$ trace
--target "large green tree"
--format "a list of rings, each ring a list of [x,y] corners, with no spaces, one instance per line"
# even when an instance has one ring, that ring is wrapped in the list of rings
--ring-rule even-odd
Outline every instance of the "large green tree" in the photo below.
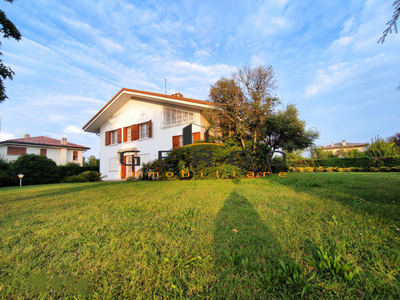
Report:
[[[269,146],[271,158],[278,149],[289,152],[292,152],[296,150],[302,150],[310,147],[319,136],[319,132],[311,129],[306,130],[306,122],[299,119],[299,112],[295,105],[291,104],[286,106],[286,110],[279,110],[275,113],[271,114],[262,124],[262,129],[261,133],[265,143]],[[271,173],[271,169],[269,165],[269,170]]]
[[[21,39],[21,34],[13,23],[9,20],[4,12],[0,9],[0,27],[1,25],[0,31],[3,35],[3,38],[12,38],[18,41]],[[14,73],[9,66],[4,65],[2,60],[0,58],[0,103],[4,101],[8,98],[5,93],[4,80],[8,78],[12,81]],[[6,0],[4,1],[12,3],[15,0]],[[0,51],[0,56],[3,55]],[[0,41],[0,48],[1,46],[1,39]]]
[[[275,72],[271,66],[260,66],[250,67],[246,65],[244,67],[233,73],[231,77],[218,80],[210,89],[210,99],[213,104],[213,108],[206,111],[205,116],[210,122],[211,127],[222,135],[222,139],[226,144],[232,139],[240,144],[243,149],[250,152],[248,156],[251,158],[251,167],[254,172],[262,172],[266,163],[266,154],[270,151],[274,152],[279,149],[286,151],[302,150],[308,147],[318,136],[318,132],[305,129],[305,122],[298,119],[298,109],[293,105],[288,105],[286,110],[275,111],[281,100],[272,92],[276,88],[275,77]],[[270,166],[268,170],[272,173]]]
[[[253,67],[246,66],[233,73],[230,78],[223,78],[219,80],[211,87],[209,96],[210,100],[213,104],[213,108],[208,110],[204,113],[213,128],[218,130],[224,138],[231,137],[240,142],[243,148],[255,149],[260,141],[261,127],[262,122],[270,115],[279,102],[279,98],[271,92],[276,88],[275,81],[275,72],[271,66],[266,67],[261,65]]]

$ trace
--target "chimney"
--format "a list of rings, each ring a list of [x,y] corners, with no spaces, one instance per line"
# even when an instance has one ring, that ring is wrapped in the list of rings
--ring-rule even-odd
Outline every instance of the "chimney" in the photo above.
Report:
[[[61,138],[61,145],[67,145],[67,138]]]
[[[332,147],[334,147],[334,143],[332,141],[331,146]]]
[[[342,146],[346,146],[346,141],[344,140],[342,140]]]
[[[177,97],[182,97],[183,99],[183,94],[182,94],[178,92],[179,93],[175,93],[170,96]]]
[[[29,138],[31,136],[27,133],[25,134],[24,134],[23,138]]]

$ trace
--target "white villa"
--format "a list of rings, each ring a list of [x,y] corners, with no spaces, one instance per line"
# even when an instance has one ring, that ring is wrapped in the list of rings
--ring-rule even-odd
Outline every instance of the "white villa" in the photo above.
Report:
[[[23,138],[0,141],[0,157],[8,161],[16,160],[18,157],[24,154],[33,154],[42,155],[55,161],[57,165],[64,165],[69,162],[77,163],[82,166],[83,164],[83,153],[91,148],[68,142],[66,138],[62,138],[59,140],[43,136],[36,137],[32,137],[28,134],[25,134]]]
[[[169,95],[160,94],[123,88],[83,127],[83,131],[95,133],[100,135],[100,173],[106,176],[105,180],[125,179],[135,173],[135,167],[121,165],[119,158],[121,152],[129,150],[140,151],[138,154],[126,153],[123,160],[130,165],[134,156],[140,157],[141,166],[136,168],[137,172],[144,163],[158,159],[158,151],[167,151],[182,145],[182,129],[190,123],[196,124],[201,126],[193,126],[193,141],[204,138],[205,128],[208,124],[201,112],[205,109],[211,107],[210,102],[186,98],[180,93]]]

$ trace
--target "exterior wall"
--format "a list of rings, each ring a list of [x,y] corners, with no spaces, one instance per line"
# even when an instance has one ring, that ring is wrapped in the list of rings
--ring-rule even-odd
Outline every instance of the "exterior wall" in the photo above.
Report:
[[[336,153],[341,150],[346,151],[354,150],[358,150],[362,152],[366,151],[365,150],[365,147],[342,147],[338,148],[332,148],[322,150],[325,152],[331,151],[330,152]]]
[[[141,156],[141,166],[135,167],[135,171],[139,171],[143,163],[158,159],[158,151],[165,150],[167,151],[172,149],[172,137],[178,135],[182,135],[182,129],[190,123],[194,123],[204,126],[204,120],[201,119],[200,110],[196,110],[191,108],[169,105],[165,105],[144,101],[130,100],[105,123],[100,127],[100,170],[101,174],[106,176],[104,180],[111,180],[120,179],[121,169],[121,165],[119,162],[119,150],[128,149],[137,149],[139,158]],[[123,142],[118,144],[105,146],[105,132],[149,121],[152,120],[152,138],[141,139],[130,142]],[[194,119],[184,123],[166,126],[164,124],[164,107],[176,108],[194,113]],[[204,137],[202,128],[197,126],[193,126],[193,133],[197,132],[201,132],[201,138]]]
[[[8,146],[15,147],[22,147],[27,149],[26,152],[28,154],[33,154],[40,155],[40,149],[46,149],[47,153],[46,157],[53,160],[58,165],[63,165],[72,160],[72,151],[65,148],[48,148],[45,146],[29,146],[21,145],[19,146],[15,145],[0,145],[0,157],[8,161],[13,161],[17,159],[20,155],[7,155],[7,150]],[[79,163],[82,167],[83,161],[83,151],[78,150],[78,161],[73,161]],[[66,154],[70,152],[70,160],[67,160],[68,155]]]
[[[70,162],[77,163],[81,166],[83,165],[83,151],[80,151],[78,150],[78,159],[74,161],[73,158],[73,152],[77,150],[71,150],[67,149],[66,162]]]

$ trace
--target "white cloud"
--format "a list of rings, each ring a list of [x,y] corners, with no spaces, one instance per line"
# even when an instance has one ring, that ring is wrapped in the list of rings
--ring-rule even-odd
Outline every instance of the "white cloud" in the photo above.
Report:
[[[0,133],[0,141],[3,141],[11,139],[15,139],[17,137],[13,134],[11,133],[7,133],[4,132]]]
[[[69,126],[65,128],[62,131],[66,133],[84,133],[84,131],[76,126]]]

